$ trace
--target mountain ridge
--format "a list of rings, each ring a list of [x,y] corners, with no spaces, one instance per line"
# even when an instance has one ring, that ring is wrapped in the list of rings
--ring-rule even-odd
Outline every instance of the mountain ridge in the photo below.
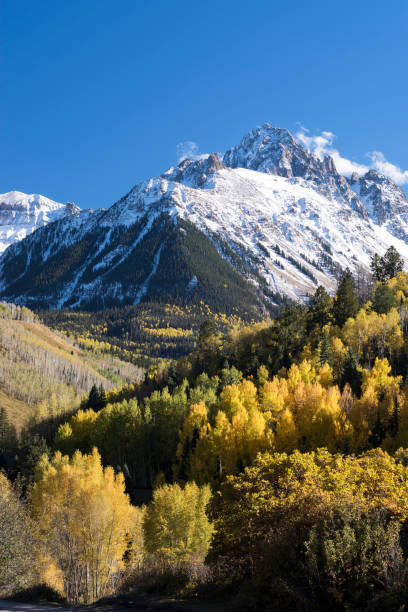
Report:
[[[215,153],[197,161],[185,159],[156,177],[140,182],[108,209],[62,217],[9,247],[0,259],[1,295],[9,300],[34,306],[93,308],[99,299],[99,307],[137,303],[150,300],[171,299],[185,303],[192,300],[206,300],[210,293],[213,307],[231,303],[228,294],[257,308],[278,304],[285,298],[306,300],[319,283],[333,291],[340,269],[367,267],[374,251],[384,252],[392,243],[408,261],[408,202],[403,191],[389,179],[373,171],[348,179],[338,173],[331,157],[320,159],[295,140],[289,131],[265,124],[245,135],[239,144],[226,152],[222,159]],[[210,251],[214,276],[211,290],[211,271],[205,269],[205,258]],[[196,250],[192,235],[201,246]]]
[[[7,249],[10,245],[23,239],[37,229],[66,215],[76,215],[80,213],[81,209],[71,202],[64,204],[59,203],[39,194],[26,194],[19,191],[15,190],[6,193],[0,194],[0,253]]]

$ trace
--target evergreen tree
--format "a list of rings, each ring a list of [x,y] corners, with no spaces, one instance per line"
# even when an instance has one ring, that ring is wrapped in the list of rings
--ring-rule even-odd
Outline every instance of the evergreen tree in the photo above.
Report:
[[[383,258],[384,264],[384,270],[387,280],[396,277],[403,269],[404,263],[400,255],[394,246],[390,246],[386,252]]]
[[[381,282],[383,282],[383,267],[382,258],[377,254],[379,253],[375,253],[372,257],[370,263],[370,267],[374,280]]]
[[[106,406],[107,402],[106,392],[101,384],[98,389],[97,384],[94,384],[91,389],[88,399],[87,404],[87,408],[96,411],[100,411]]]
[[[107,404],[107,398],[105,390],[102,384],[101,384],[99,388],[99,408],[100,410],[104,408]]]
[[[380,284],[375,287],[372,301],[373,305],[373,310],[379,314],[387,314],[393,307],[397,306],[397,302],[394,293],[387,285]]]
[[[283,308],[278,323],[274,329],[274,338],[276,349],[273,356],[274,358],[271,364],[269,364],[272,371],[276,371],[283,367],[289,368],[292,364],[293,356],[300,354],[307,339],[306,329],[307,317],[307,311],[301,304],[291,305],[286,304]]]
[[[358,310],[358,301],[354,289],[354,281],[351,273],[349,269],[346,269],[341,278],[339,283],[333,308],[335,323],[340,327],[342,327],[348,318],[355,316]]]
[[[349,455],[350,453],[350,442],[349,435],[346,434],[343,445],[343,454],[345,455]]]
[[[399,412],[397,400],[395,399],[394,401],[394,405],[393,412],[390,418],[388,426],[388,432],[392,438],[395,438],[398,432],[399,428]]]
[[[322,339],[320,343],[320,364],[324,366],[324,363],[329,363],[327,364],[332,365],[332,352],[330,339],[328,334],[326,330],[323,334]]]
[[[356,358],[352,350],[349,348],[344,359],[340,383],[341,390],[343,390],[346,384],[348,382],[354,394],[358,396],[361,394],[361,390],[362,378],[361,372],[358,366]]]
[[[320,285],[316,290],[311,302],[309,310],[309,320],[308,329],[309,331],[313,329],[317,326],[322,327],[332,322],[333,316],[333,309],[332,300],[324,287]]]
[[[99,410],[99,390],[96,384],[94,384],[91,389],[89,395],[87,403],[87,407],[88,409],[92,409],[96,411]]]
[[[191,450],[191,443],[190,438],[191,437],[187,436],[183,444],[182,452],[179,470],[178,477],[181,481],[186,481],[188,478],[188,472]]]
[[[199,427],[197,423],[195,423],[193,430],[192,438],[191,443],[191,449],[193,452],[196,447],[200,437],[200,432]]]
[[[199,331],[199,343],[200,347],[213,335],[216,333],[216,326],[215,322],[211,319],[206,319],[201,325]]]
[[[374,426],[369,436],[368,440],[371,445],[375,448],[380,446],[385,437],[386,433],[386,428],[382,422],[378,412]]]
[[[403,270],[404,262],[395,247],[390,246],[382,258],[377,253],[372,257],[370,265],[374,279],[382,283],[386,283],[390,279],[394,277]]]
[[[25,436],[25,440],[19,453],[19,457],[15,471],[19,473],[28,484],[33,481],[35,473],[35,469],[42,456],[45,455],[49,458],[51,455],[50,449],[47,444],[44,438],[37,435],[30,437]]]
[[[171,362],[171,363],[168,370],[167,385],[170,391],[173,391],[175,387],[179,384],[177,370],[174,362]]]

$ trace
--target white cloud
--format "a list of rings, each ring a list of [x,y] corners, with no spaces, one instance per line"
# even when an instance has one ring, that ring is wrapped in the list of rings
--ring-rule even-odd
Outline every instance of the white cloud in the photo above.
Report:
[[[193,141],[186,141],[178,143],[176,146],[178,164],[185,159],[197,160],[206,158],[209,155],[204,153],[204,154],[199,152],[199,147],[197,143]]]
[[[408,184],[408,170],[404,171],[402,169],[386,160],[385,156],[380,152],[375,151],[367,154],[371,161],[371,166],[383,174],[391,178],[396,184],[401,185]]]
[[[386,160],[385,156],[380,152],[371,152],[366,154],[371,163],[367,165],[359,163],[344,157],[340,153],[334,146],[335,136],[332,132],[324,131],[317,135],[310,135],[307,129],[302,126],[296,134],[297,139],[320,159],[327,155],[332,157],[339,173],[348,176],[355,172],[359,174],[363,174],[372,168],[392,179],[396,184],[401,185],[408,184],[408,170],[404,171],[397,166]]]
[[[337,169],[339,173],[348,176],[355,172],[359,174],[363,174],[369,170],[368,166],[350,160],[341,156],[339,152],[333,145],[336,136],[331,132],[326,131],[322,131],[321,134],[314,136],[310,136],[305,128],[301,127],[296,136],[296,138],[318,157],[322,160],[326,155],[330,155],[334,160]]]

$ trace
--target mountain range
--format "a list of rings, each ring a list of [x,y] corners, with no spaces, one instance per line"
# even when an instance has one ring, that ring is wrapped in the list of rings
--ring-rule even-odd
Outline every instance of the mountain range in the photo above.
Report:
[[[319,158],[298,142],[288,130],[264,124],[245,135],[241,142],[221,157],[215,153],[198,160],[185,159],[158,176],[140,183],[107,210],[85,211],[71,204],[61,205],[40,196],[28,196],[14,192],[0,196],[0,220],[4,247],[9,245],[0,258],[0,298],[38,308],[79,308],[92,310],[147,301],[186,303],[204,301],[217,310],[229,312],[238,306],[252,312],[278,305],[286,298],[306,301],[320,283],[332,292],[341,269],[348,267],[355,272],[359,266],[367,268],[374,252],[381,254],[392,244],[408,262],[408,201],[403,191],[390,179],[373,170],[347,178],[339,174],[331,157]]]

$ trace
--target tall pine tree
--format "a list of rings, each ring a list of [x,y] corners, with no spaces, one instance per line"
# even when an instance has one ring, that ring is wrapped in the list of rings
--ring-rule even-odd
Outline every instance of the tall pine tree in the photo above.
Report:
[[[358,367],[357,361],[353,351],[349,348],[344,359],[342,371],[340,381],[340,387],[342,392],[347,382],[349,384],[353,392],[356,396],[360,396],[361,393],[362,375],[361,371]]]
[[[333,321],[333,307],[332,300],[324,287],[320,285],[317,289],[311,301],[308,316],[308,331],[312,330],[317,326],[321,328]]]
[[[354,289],[354,280],[350,270],[348,268],[342,275],[338,287],[333,307],[333,311],[335,322],[339,327],[342,327],[348,318],[355,316],[358,310],[358,301]]]

